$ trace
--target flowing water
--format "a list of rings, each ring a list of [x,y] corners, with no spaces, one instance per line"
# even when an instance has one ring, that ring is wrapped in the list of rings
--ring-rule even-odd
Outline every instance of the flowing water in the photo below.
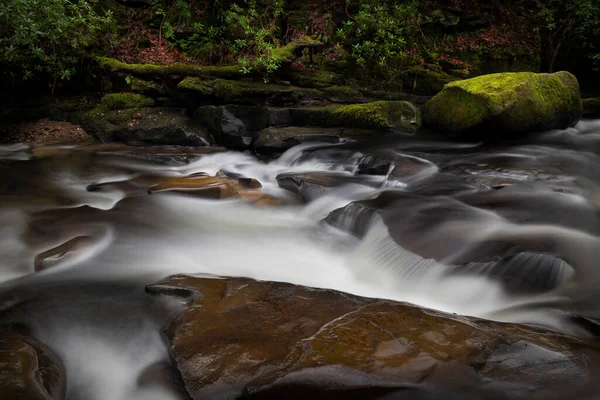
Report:
[[[572,314],[598,318],[600,278],[596,263],[600,256],[600,121],[582,121],[574,129],[544,133],[526,142],[489,146],[400,138],[362,145],[302,144],[274,159],[262,160],[250,154],[232,151],[211,153],[182,148],[135,148],[113,145],[76,147],[11,145],[0,148],[0,263],[0,305],[2,322],[25,324],[63,359],[68,372],[68,399],[180,399],[182,394],[150,377],[154,368],[169,364],[167,344],[160,330],[182,306],[177,300],[147,295],[143,288],[176,273],[247,277],[333,289],[365,296],[401,300],[440,310],[491,319],[535,324],[577,335],[592,335],[573,320]],[[148,187],[172,177],[220,173],[257,179],[268,196],[283,200],[284,206],[259,206],[243,199],[206,199],[194,195],[168,192],[148,194]],[[335,185],[308,184],[297,177],[334,177]],[[365,160],[378,165],[377,171],[365,171]]]

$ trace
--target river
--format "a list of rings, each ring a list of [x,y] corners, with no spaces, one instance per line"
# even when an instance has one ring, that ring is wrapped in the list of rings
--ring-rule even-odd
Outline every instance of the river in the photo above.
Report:
[[[0,148],[0,263],[0,302],[2,322],[27,324],[35,336],[57,352],[66,366],[68,379],[67,399],[123,399],[168,400],[182,398],[178,393],[143,377],[154,364],[170,363],[167,344],[160,330],[183,305],[177,300],[147,295],[144,288],[173,274],[185,274],[245,277],[339,290],[363,296],[406,301],[447,312],[495,320],[533,324],[579,336],[594,336],[594,325],[573,315],[594,319],[600,316],[600,274],[596,265],[600,255],[600,121],[583,120],[572,129],[542,133],[524,141],[489,145],[400,137],[364,144],[301,144],[274,158],[232,151],[207,152],[191,148],[162,147],[138,148],[119,145],[53,146],[6,145]],[[189,193],[165,191],[149,194],[148,189],[167,179],[202,173],[214,175],[220,172],[227,176],[253,178],[260,182],[264,194],[281,201],[282,205],[259,205],[241,198],[209,199]]]

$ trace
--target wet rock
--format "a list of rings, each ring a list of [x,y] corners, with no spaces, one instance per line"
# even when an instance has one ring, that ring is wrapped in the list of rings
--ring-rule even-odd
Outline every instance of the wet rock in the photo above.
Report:
[[[241,198],[259,205],[276,205],[280,204],[279,200],[266,195],[261,189],[261,183],[254,179],[241,177],[237,179],[230,178],[221,174],[215,176],[211,176],[204,174],[195,174],[185,177],[172,179],[151,187],[148,191],[149,194],[164,192],[173,192],[214,199],[235,198]]]
[[[350,138],[354,139],[367,138],[378,133],[376,131],[363,129],[339,128],[298,127],[285,127],[281,128],[271,127],[257,133],[256,139],[253,141],[252,146],[255,151],[263,153],[270,152],[279,152],[284,151],[298,144],[305,142],[314,142],[337,143],[343,138]]]
[[[377,187],[381,184],[380,180],[366,175],[360,176],[356,176],[340,173],[310,172],[312,173],[286,173],[278,175],[277,179],[279,186],[283,188],[299,195],[303,201],[308,202],[324,195],[329,192],[331,188],[339,187],[344,185],[353,184],[359,184]]]
[[[8,400],[56,400],[65,398],[66,382],[66,371],[59,357],[50,349],[42,343],[30,336],[2,328],[0,332],[0,398]]]
[[[358,90],[351,87],[345,86],[330,86],[332,87],[325,88],[324,92],[328,100],[333,102],[340,103],[359,103],[366,102],[365,96]]]
[[[575,125],[581,116],[582,110],[577,79],[569,72],[559,72],[552,74],[539,74],[528,72],[505,73],[486,75],[447,84],[442,91],[425,104],[423,108],[423,117],[426,126],[449,135],[468,137],[489,141],[497,140],[512,136],[552,129],[562,129]]]
[[[166,331],[175,365],[180,372],[188,392],[193,399],[218,398],[278,398],[275,394],[292,393],[316,394],[317,398],[340,398],[343,393],[359,398],[375,398],[408,388],[412,398],[495,398],[482,395],[488,394],[511,399],[544,399],[592,384],[588,368],[598,360],[599,351],[593,346],[562,335],[524,326],[486,321],[446,314],[404,303],[359,297],[329,290],[316,289],[275,282],[259,282],[246,279],[212,279],[177,276],[160,285],[195,290],[200,295],[194,305],[186,309],[181,317],[174,320]],[[459,394],[468,394],[474,397],[451,397]]]
[[[128,144],[139,145],[143,144],[164,145],[206,146],[213,141],[205,128],[192,118],[186,116],[182,110],[167,108],[141,108],[109,111],[104,108],[98,108],[85,115],[83,125],[86,131],[103,142],[121,141]]]
[[[264,129],[272,125],[270,109],[268,107],[250,106],[227,105],[225,106],[203,106],[198,108],[195,112],[196,117],[208,130],[214,137],[217,143],[228,147],[237,148],[248,148],[257,131]]]
[[[58,246],[43,252],[37,255],[34,260],[34,265],[35,271],[41,271],[55,266],[65,262],[75,257],[79,254],[86,251],[93,243],[93,239],[88,236],[81,236],[72,239]]]

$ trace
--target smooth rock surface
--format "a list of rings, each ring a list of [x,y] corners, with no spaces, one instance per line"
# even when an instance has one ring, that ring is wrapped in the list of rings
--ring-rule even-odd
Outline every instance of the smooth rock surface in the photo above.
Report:
[[[57,400],[65,398],[66,382],[66,371],[59,357],[45,345],[30,336],[2,328],[0,332],[0,399],[5,400]]]
[[[148,287],[147,291],[156,294],[177,294],[174,289],[185,289],[197,293],[181,317],[174,320],[166,331],[175,365],[182,375],[187,391],[193,399],[275,398],[285,393],[313,394],[315,398],[343,398],[340,394],[354,395],[346,398],[379,398],[386,393],[411,393],[410,399],[451,398],[545,399],[591,385],[589,370],[597,361],[599,351],[590,345],[565,336],[515,324],[506,324],[451,315],[403,303],[358,297],[330,290],[316,289],[282,283],[253,281],[246,279],[213,279],[176,276],[165,283]],[[460,392],[465,397],[452,397]],[[480,397],[467,397],[476,393]],[[180,295],[189,296],[185,290]]]

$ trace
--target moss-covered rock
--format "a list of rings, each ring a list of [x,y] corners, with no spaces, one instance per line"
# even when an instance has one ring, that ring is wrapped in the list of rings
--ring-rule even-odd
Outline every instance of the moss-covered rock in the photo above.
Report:
[[[557,128],[565,128],[573,125],[581,118],[582,110],[577,79],[569,72],[560,72],[553,74],[522,73],[512,73],[493,74],[451,83],[445,86],[444,90],[426,103],[423,109],[424,122],[429,127],[448,134],[455,135],[470,136],[486,140],[500,139],[512,135]]]
[[[590,98],[582,99],[583,111],[583,116],[587,118],[600,118],[600,97],[598,98]]]
[[[404,89],[409,92],[419,95],[431,96],[434,95],[442,90],[445,84],[457,80],[458,78],[437,70],[436,71],[419,66],[414,66],[401,73],[400,77],[401,77]]]
[[[104,96],[101,100],[101,105],[108,110],[122,110],[136,108],[150,107],[154,106],[154,100],[140,94],[132,93],[112,93]]]
[[[203,146],[208,145],[212,140],[206,129],[192,118],[186,116],[183,110],[168,108],[141,108],[122,110],[108,110],[103,107],[99,107],[85,114],[82,123],[84,129],[102,142],[111,142],[118,141],[135,145],[147,144],[166,145],[180,145]]]
[[[358,90],[354,88],[347,86],[332,86],[324,89],[323,91],[328,100],[337,103],[358,103],[365,102],[365,96]]]
[[[290,109],[294,125],[331,127],[346,127],[372,129],[402,133],[414,134],[421,125],[421,116],[419,110],[411,103],[404,101],[379,101],[361,104],[354,104],[336,107],[318,107]]]
[[[152,80],[141,79],[135,77],[129,76],[127,80],[128,82],[128,89],[133,92],[141,93],[147,96],[160,96],[166,92],[162,85]]]
[[[320,89],[331,86],[338,86],[343,84],[344,80],[341,74],[325,70],[297,69],[283,67],[276,72],[276,76],[286,80],[297,86]]]
[[[237,79],[243,77],[238,66],[203,66],[191,64],[174,63],[167,65],[143,64],[130,64],[122,62],[112,58],[102,57],[98,57],[97,60],[102,67],[114,72],[119,72],[139,77],[162,77],[166,78],[175,76],[184,77],[192,76],[199,77],[216,77],[228,79]]]
[[[220,79],[213,80],[194,77],[188,77],[179,83],[178,89],[186,93],[190,93],[202,97],[210,97],[212,101],[221,104],[262,105],[292,105],[323,100],[325,95],[320,91],[315,89],[244,81],[239,81]]]
[[[299,39],[293,41],[284,46],[278,47],[273,50],[272,56],[276,58],[280,62],[291,62],[296,58],[302,56],[302,51],[306,48],[310,48],[321,47],[325,44],[308,36],[306,36]]]

